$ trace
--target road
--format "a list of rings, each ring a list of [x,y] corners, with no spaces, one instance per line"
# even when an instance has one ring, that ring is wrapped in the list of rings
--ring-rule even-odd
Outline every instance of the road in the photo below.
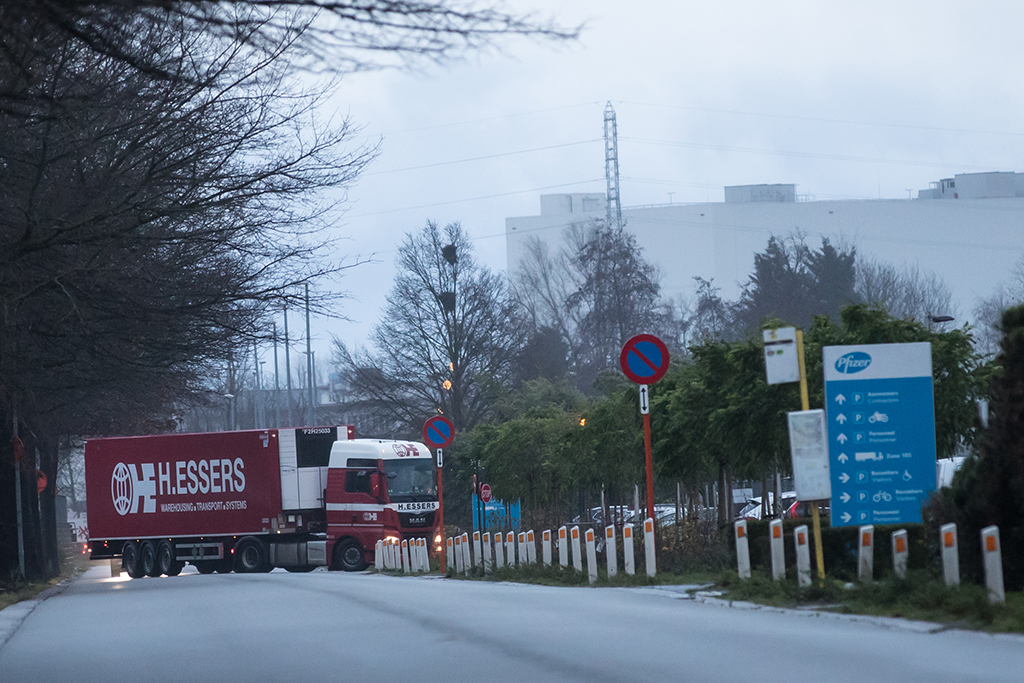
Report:
[[[1024,638],[947,630],[933,633],[843,617],[730,608],[680,599],[666,590],[565,588],[323,572],[307,574],[199,575],[187,571],[176,578],[130,580],[109,578],[109,569],[93,568],[62,593],[41,603],[0,650],[0,679],[3,683],[118,681],[288,681],[400,682],[465,681],[588,681],[592,682],[671,681],[717,682],[764,681],[864,682],[1021,681],[1024,672]]]

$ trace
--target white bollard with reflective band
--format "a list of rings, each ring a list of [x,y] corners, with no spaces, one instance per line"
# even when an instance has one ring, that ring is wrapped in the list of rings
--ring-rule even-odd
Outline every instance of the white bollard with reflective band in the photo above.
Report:
[[[580,536],[580,530],[578,526],[574,526],[570,531],[572,550],[572,562],[575,569],[581,573],[583,571],[582,560],[581,541]]]
[[[455,542],[451,536],[446,539],[446,571],[456,572],[455,571],[456,564],[453,543]]]
[[[520,532],[517,536],[517,557],[519,565],[525,565],[529,563],[529,560],[526,547],[526,533]]]
[[[472,565],[472,561],[469,537],[468,533],[463,533],[461,537],[463,554],[463,571],[466,575],[469,573]]]
[[[624,524],[623,529],[624,561],[624,570],[629,575],[635,575],[635,551],[633,535],[633,524]]]
[[[796,558],[798,585],[801,588],[806,588],[810,586],[812,582],[811,575],[811,565],[809,543],[808,528],[805,524],[794,529],[794,543]]]
[[[424,547],[425,539],[420,538],[415,540],[415,546],[414,546],[416,557],[416,565],[415,570],[420,573],[428,571],[428,567],[425,556],[423,551]]]
[[[982,529],[981,534],[982,549],[986,583],[990,603],[1005,603],[1004,581],[1003,576],[1000,539],[998,527],[993,525]]]
[[[734,523],[734,533],[736,546],[738,575],[742,579],[749,579],[751,576],[751,571],[749,549],[749,541],[747,533],[747,521],[745,520],[739,520]]]
[[[385,568],[389,570],[394,570],[394,559],[392,543],[391,539],[385,539],[384,544],[384,560]]]
[[[384,569],[384,564],[383,541],[378,540],[375,545],[375,557],[374,559],[375,569],[379,571]]]
[[[908,533],[905,529],[901,529],[894,532],[891,537],[891,546],[893,561],[893,570],[895,575],[901,579],[905,579],[907,574],[908,556],[909,549],[908,544]]]
[[[529,529],[526,534],[527,554],[528,561],[531,565],[536,563],[536,545],[534,531]]]
[[[542,559],[545,566],[550,566],[552,563],[552,554],[551,531],[552,530],[546,529],[542,532]]]
[[[505,566],[505,554],[503,544],[503,536],[501,532],[496,532],[494,535],[495,557],[495,568],[499,569]]]
[[[420,539],[421,559],[421,563],[422,571],[428,573],[430,572],[430,567],[428,543],[428,539]]]
[[[559,565],[565,567],[569,565],[568,548],[568,530],[566,526],[561,526],[557,531],[558,535],[557,539],[559,559]]]
[[[517,566],[517,559],[520,563],[522,558],[517,558],[515,544],[515,533],[510,531],[506,536],[506,544],[505,542],[507,557],[507,563],[509,567],[513,567]]]
[[[858,577],[861,581],[873,581],[873,559],[874,525],[865,525],[859,527]]]
[[[646,569],[648,577],[655,577],[656,573],[656,550],[654,520],[649,517],[644,520],[644,533],[645,553]]]
[[[940,526],[940,541],[944,580],[947,586],[960,585],[960,578],[958,544],[958,536],[955,522]]]
[[[402,570],[405,574],[411,573],[410,557],[409,555],[408,540],[404,539],[401,542],[401,548]]]
[[[783,531],[783,523],[781,519],[771,520],[769,528],[772,574],[773,580],[781,580],[785,578],[785,557]]]
[[[491,536],[489,532],[485,532],[482,536],[482,552],[483,570],[485,574],[490,574],[492,570]]]
[[[598,575],[596,552],[596,546],[595,537],[593,529],[586,529],[587,566],[589,581],[592,584],[596,582]]]
[[[607,572],[609,577],[613,577],[617,575],[618,568],[617,563],[617,547],[615,529],[615,525],[608,525],[605,530],[605,547],[607,566]]]
[[[473,544],[474,560],[473,564],[474,568],[482,566],[482,559],[483,555],[481,541],[481,535],[479,531],[473,531]]]
[[[454,536],[455,567],[456,573],[463,573],[464,569],[463,565],[464,559],[464,555],[462,547],[462,536]]]

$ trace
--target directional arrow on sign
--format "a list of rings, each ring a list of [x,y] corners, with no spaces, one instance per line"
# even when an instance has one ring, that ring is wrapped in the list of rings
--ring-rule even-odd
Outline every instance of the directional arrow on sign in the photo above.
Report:
[[[849,475],[844,472],[839,477],[840,481],[844,484],[848,482],[850,478]]]
[[[844,443],[849,439],[846,435],[841,433],[837,438],[837,441],[842,444],[846,444]]]
[[[845,512],[841,516],[842,521],[845,523],[849,522],[852,518],[850,514]]]
[[[837,415],[836,420],[838,423],[843,424],[847,421],[845,414],[841,414]]]
[[[845,503],[850,502],[848,501],[852,498],[851,497],[848,493],[844,492],[840,497],[840,500]]]
[[[848,462],[849,458],[846,453],[842,453],[838,456],[837,460],[841,463],[846,464],[844,463]]]
[[[838,394],[835,399],[838,404],[842,405],[846,400],[845,396],[841,394]]]

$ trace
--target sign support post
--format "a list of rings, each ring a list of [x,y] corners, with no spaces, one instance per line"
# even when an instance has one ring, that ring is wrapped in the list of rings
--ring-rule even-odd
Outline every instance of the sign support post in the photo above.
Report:
[[[423,429],[423,436],[426,444],[435,448],[437,460],[438,510],[438,521],[439,533],[443,544],[445,537],[443,519],[443,449],[451,443],[454,437],[454,425],[451,420],[446,417],[438,415],[430,418],[425,422]],[[440,556],[441,573],[443,577],[446,573],[446,557],[443,551]]]
[[[825,577],[819,506],[819,501],[811,501],[812,529],[814,539],[816,564],[819,582],[824,582]],[[799,371],[799,381],[802,411],[809,411],[809,396],[806,377],[806,371],[802,330],[796,329],[796,336],[797,355]]]
[[[647,334],[641,334],[633,337],[625,343],[620,354],[620,367],[628,378],[639,385],[639,395],[640,411],[643,417],[647,504],[647,517],[655,518],[650,416],[649,386],[663,377],[669,366],[669,354],[666,345],[657,337]]]

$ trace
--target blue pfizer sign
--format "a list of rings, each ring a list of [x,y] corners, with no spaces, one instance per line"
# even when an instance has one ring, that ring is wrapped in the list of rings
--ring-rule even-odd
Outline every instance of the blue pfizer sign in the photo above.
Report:
[[[921,522],[921,505],[936,486],[936,453],[931,351],[929,342],[917,343],[824,347],[823,357],[831,487],[831,522],[833,526]]]
[[[835,363],[835,368],[837,372],[844,374],[851,374],[858,373],[868,368],[872,362],[872,358],[868,353],[862,352],[851,352],[840,357]]]

